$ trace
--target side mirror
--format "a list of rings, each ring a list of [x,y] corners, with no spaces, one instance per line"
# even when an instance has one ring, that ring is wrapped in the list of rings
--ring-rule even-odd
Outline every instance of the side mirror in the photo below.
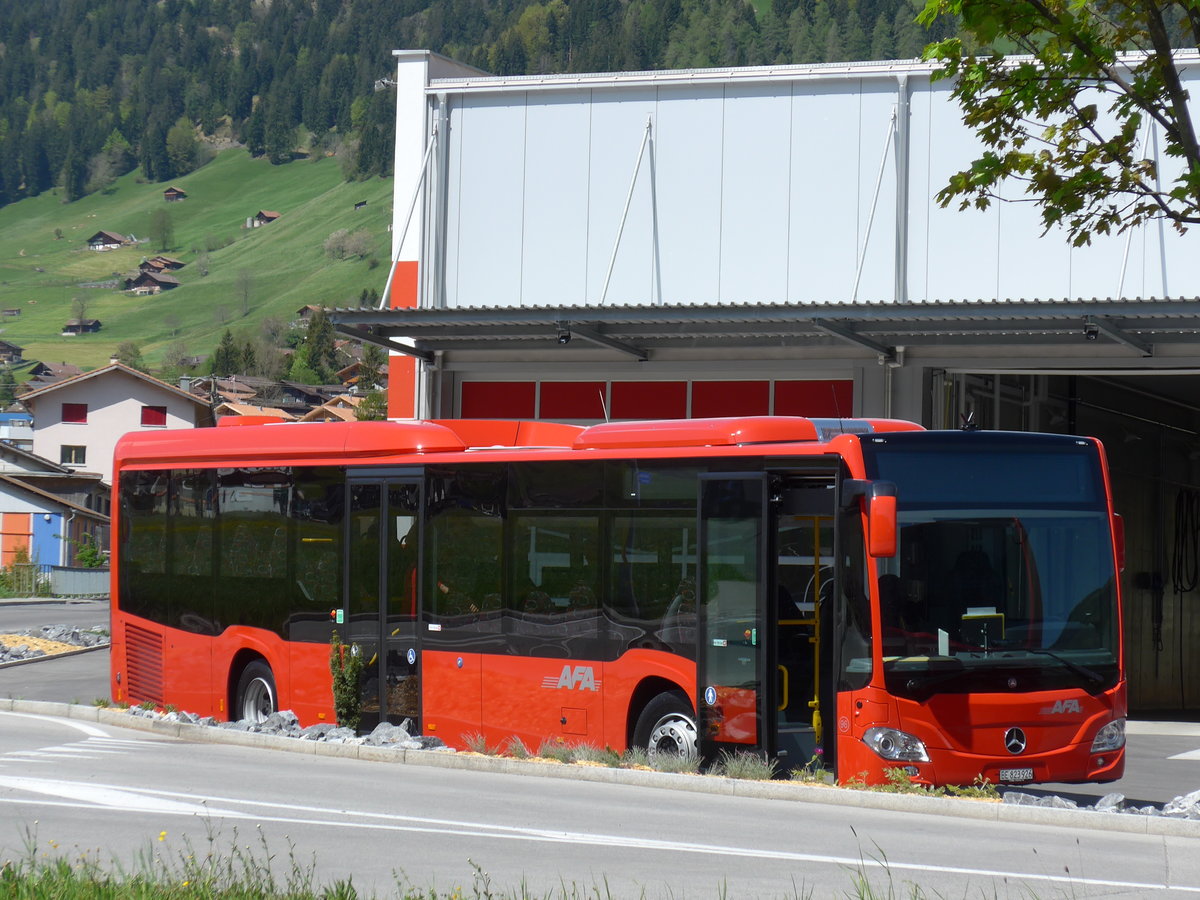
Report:
[[[870,487],[868,494],[868,551],[871,557],[886,558],[894,557],[897,552],[897,502],[895,485],[889,482],[875,482]]]
[[[1125,571],[1126,553],[1125,528],[1123,518],[1120,514],[1114,513],[1112,517],[1113,523],[1113,535],[1117,569],[1119,573]]]

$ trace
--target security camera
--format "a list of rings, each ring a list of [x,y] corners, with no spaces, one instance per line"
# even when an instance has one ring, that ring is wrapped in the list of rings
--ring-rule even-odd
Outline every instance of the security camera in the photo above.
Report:
[[[557,332],[557,343],[560,345],[566,345],[571,341],[572,337],[570,330],[565,328],[559,328]]]
[[[1092,322],[1087,322],[1084,326],[1084,336],[1087,341],[1097,341],[1100,331],[1098,325]]]

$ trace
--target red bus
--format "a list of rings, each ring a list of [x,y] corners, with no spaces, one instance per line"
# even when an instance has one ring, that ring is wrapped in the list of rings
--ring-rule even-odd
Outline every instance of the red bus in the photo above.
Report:
[[[533,749],[548,741],[714,756],[733,749],[764,754],[787,770],[820,761],[842,781],[880,782],[897,766],[920,784],[1110,781],[1123,774],[1126,706],[1119,585],[1123,540],[1102,448],[1093,438],[982,431],[937,432],[899,421],[751,417],[571,425],[470,420],[254,425],[126,436],[116,447],[111,695],[118,701],[164,704],[220,718],[257,718],[291,708],[305,725],[334,719],[329,658],[332,631],[363,653],[362,727],[411,719],[421,732],[460,748],[475,734],[494,746],[517,737]]]

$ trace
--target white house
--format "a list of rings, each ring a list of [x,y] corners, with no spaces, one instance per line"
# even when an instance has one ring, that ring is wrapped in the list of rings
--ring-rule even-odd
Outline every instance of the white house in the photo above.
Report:
[[[114,364],[52,384],[23,396],[22,401],[33,416],[33,452],[73,470],[97,472],[105,482],[111,484],[113,455],[117,440],[128,432],[201,427],[213,424],[207,402],[188,393],[119,363]]]

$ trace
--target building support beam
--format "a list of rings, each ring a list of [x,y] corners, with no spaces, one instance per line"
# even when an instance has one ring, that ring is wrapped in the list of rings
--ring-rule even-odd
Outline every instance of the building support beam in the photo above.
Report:
[[[386,350],[414,357],[428,363],[433,363],[436,355],[431,351],[420,349],[414,346],[396,342],[390,339],[377,336],[359,328],[342,325],[334,325],[334,332],[357,341],[373,344]]]
[[[858,334],[845,326],[827,319],[813,318],[812,325],[828,333],[833,336],[848,342],[868,349],[882,357],[884,362],[890,362],[896,359],[896,352],[894,347],[884,345]]]
[[[571,338],[576,337],[594,344],[631,356],[643,362],[649,358],[646,350],[632,346],[601,334],[589,327],[575,324],[565,321],[560,321],[555,323],[560,343],[564,344],[569,342]]]
[[[1144,357],[1152,357],[1154,354],[1152,345],[1118,327],[1109,318],[1102,316],[1088,316],[1085,320],[1085,337],[1090,337],[1093,328],[1100,334],[1115,342],[1128,347],[1138,352]]]

